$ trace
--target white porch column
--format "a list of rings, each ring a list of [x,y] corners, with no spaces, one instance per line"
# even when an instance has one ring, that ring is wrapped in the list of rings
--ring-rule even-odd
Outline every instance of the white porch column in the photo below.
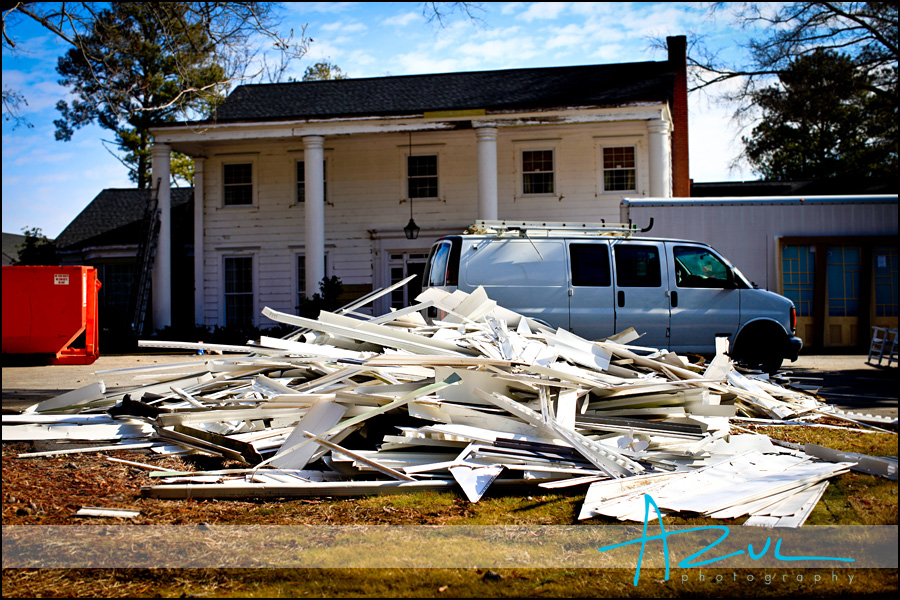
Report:
[[[305,248],[306,292],[308,298],[319,291],[319,283],[325,276],[324,206],[324,136],[305,136],[302,138],[304,147],[305,199]]]
[[[649,145],[649,164],[650,186],[649,193],[650,197],[671,197],[671,189],[670,123],[665,120],[653,120],[648,122]]]
[[[171,216],[170,173],[170,160],[171,148],[165,144],[153,144],[151,152],[152,185],[155,187],[159,181],[158,204],[160,215],[160,225],[152,276],[152,328],[158,329],[172,325],[171,288]]]
[[[477,139],[478,177],[478,219],[489,220],[498,220],[498,214],[497,137],[498,131],[497,127],[477,127],[475,131]]]
[[[194,323],[200,325],[205,325],[204,308],[205,264],[204,259],[204,189],[205,159],[200,157],[194,157],[194,230],[193,234],[194,244]]]

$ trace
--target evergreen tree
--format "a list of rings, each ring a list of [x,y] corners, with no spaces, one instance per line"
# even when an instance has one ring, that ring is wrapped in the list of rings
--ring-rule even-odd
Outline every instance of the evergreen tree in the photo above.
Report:
[[[202,24],[187,19],[185,3],[156,3],[122,2],[99,12],[89,34],[79,37],[75,46],[59,59],[57,70],[61,77],[60,84],[70,88],[76,98],[70,104],[62,100],[56,105],[62,117],[55,121],[57,140],[70,140],[77,129],[93,122],[114,133],[116,147],[124,153],[123,162],[129,166],[132,178],[140,189],[151,187],[150,167],[151,127],[193,114],[204,113],[222,99],[224,68],[213,60],[215,46]]]
[[[55,243],[44,236],[40,228],[25,228],[23,231],[25,239],[18,249],[18,260],[14,263],[18,265],[41,266],[52,266],[60,264]]]
[[[743,138],[747,156],[756,171],[765,178],[782,180],[827,179],[849,181],[862,178],[878,178],[897,173],[896,133],[892,134],[884,129],[884,111],[879,109],[879,97],[870,92],[872,76],[858,68],[848,56],[821,50],[799,58],[779,76],[779,83],[754,93],[753,100],[763,113],[762,121],[754,128],[751,136]]]
[[[751,136],[743,138],[746,155],[754,169],[765,179],[780,180],[833,180],[851,182],[896,175],[898,166],[896,140],[896,117],[891,118],[890,106],[872,91],[874,76],[858,67],[850,57],[830,51],[820,50],[796,59],[779,77],[779,83],[753,93],[752,100],[763,112],[762,120],[753,130]]]

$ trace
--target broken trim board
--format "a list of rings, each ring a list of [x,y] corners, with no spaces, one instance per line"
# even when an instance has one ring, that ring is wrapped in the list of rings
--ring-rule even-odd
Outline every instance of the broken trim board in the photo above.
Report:
[[[300,420],[291,433],[276,452],[276,456],[267,463],[277,468],[304,469],[318,448],[311,444],[304,444],[305,448],[296,452],[287,452],[293,447],[307,440],[306,433],[323,434],[335,426],[347,411],[347,407],[333,402],[320,402],[312,407]]]

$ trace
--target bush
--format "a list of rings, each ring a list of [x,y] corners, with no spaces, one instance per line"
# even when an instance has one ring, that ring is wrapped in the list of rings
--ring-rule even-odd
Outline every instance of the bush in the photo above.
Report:
[[[301,299],[298,309],[298,315],[306,318],[317,319],[321,310],[330,311],[334,311],[341,307],[339,298],[343,292],[343,286],[341,280],[335,276],[323,278],[319,285],[320,293],[313,294],[312,298],[305,298]]]

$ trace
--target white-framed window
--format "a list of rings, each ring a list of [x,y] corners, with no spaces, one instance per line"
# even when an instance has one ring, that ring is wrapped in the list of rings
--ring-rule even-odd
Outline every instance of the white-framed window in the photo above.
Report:
[[[560,138],[543,138],[541,139],[513,140],[516,188],[516,197],[556,197],[560,195],[561,182],[558,175],[560,155]]]
[[[633,145],[623,145],[621,146],[602,146],[601,151],[601,188],[603,192],[625,192],[637,190],[637,148]]]
[[[226,162],[222,163],[222,188],[223,206],[250,206],[255,204],[255,165],[253,160]]]
[[[421,154],[406,155],[406,199],[437,199],[439,195],[439,186],[438,153],[425,153]]]
[[[521,182],[523,195],[552,195],[556,193],[555,176],[555,149],[526,149],[521,151]]]
[[[254,279],[254,257],[250,255],[243,255],[239,256],[223,256],[223,288],[224,326],[253,326],[255,321]]]

